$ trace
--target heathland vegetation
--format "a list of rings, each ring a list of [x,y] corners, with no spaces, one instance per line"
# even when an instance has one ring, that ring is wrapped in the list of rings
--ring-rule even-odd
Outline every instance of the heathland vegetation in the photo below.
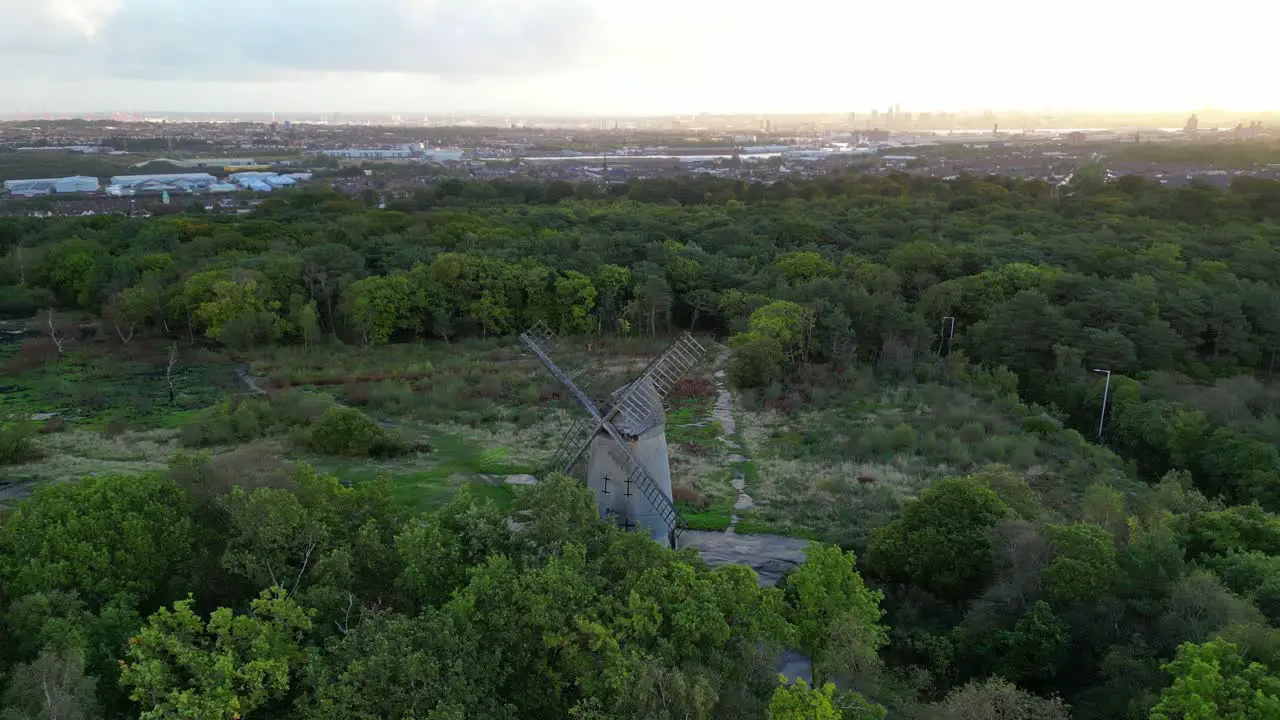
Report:
[[[1241,178],[1228,192],[1202,186],[1172,189],[1131,177],[1107,183],[1087,169],[1064,188],[1007,178],[834,177],[764,186],[713,181],[647,181],[611,186],[447,180],[382,209],[315,188],[274,197],[244,216],[0,220],[0,313],[9,334],[0,348],[0,498],[9,498],[0,538],[0,653],[6,717],[420,717],[1127,718],[1280,717],[1280,388],[1280,185]],[[814,537],[809,561],[775,588],[760,589],[748,568],[707,569],[690,549],[674,553],[595,522],[590,495],[564,477],[516,491],[496,478],[537,469],[569,424],[574,407],[511,336],[538,321],[571,338],[584,384],[614,388],[679,330],[690,329],[712,347],[711,359],[673,392],[668,421],[678,504],[694,528],[727,527],[741,473],[752,501],[735,530]],[[814,660],[815,685],[779,685],[770,662],[780,647],[799,648]],[[732,428],[715,422],[719,369],[735,394]]]

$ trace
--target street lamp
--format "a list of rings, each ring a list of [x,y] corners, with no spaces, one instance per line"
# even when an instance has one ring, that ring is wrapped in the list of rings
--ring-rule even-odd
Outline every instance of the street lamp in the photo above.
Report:
[[[951,341],[954,335],[955,323],[955,318],[951,316],[944,316],[942,319],[942,333],[946,348],[946,356],[949,357],[950,351]]]
[[[1109,392],[1109,387],[1112,371],[1108,369],[1093,369],[1093,373],[1106,374],[1106,382],[1104,388],[1104,397],[1103,397],[1098,429],[1098,441],[1102,439],[1104,420],[1105,422],[1106,409]]]

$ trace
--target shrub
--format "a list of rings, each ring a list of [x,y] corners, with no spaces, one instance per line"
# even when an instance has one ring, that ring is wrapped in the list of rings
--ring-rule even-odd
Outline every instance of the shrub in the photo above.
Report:
[[[37,431],[36,425],[26,423],[18,423],[0,427],[0,465],[11,464],[18,464],[38,459],[44,455],[32,440]]]
[[[683,484],[679,484],[673,487],[672,494],[674,501],[699,508],[705,507],[706,501],[693,487]]]
[[[1025,417],[1021,425],[1024,431],[1029,433],[1052,434],[1060,429],[1059,425],[1052,419],[1044,415]]]
[[[909,425],[904,423],[895,426],[890,435],[890,442],[891,446],[895,452],[905,452],[913,450],[916,446],[917,438],[915,430]]]
[[[975,421],[970,421],[962,425],[959,429],[957,433],[960,440],[966,443],[973,444],[981,442],[986,436],[987,432],[985,427],[981,422]]]
[[[674,398],[685,397],[696,398],[715,396],[715,388],[711,381],[701,377],[686,377],[680,379],[672,388],[669,394]]]
[[[190,447],[197,447],[240,443],[252,441],[266,435],[271,426],[271,408],[267,401],[254,398],[240,399],[236,398],[220,404],[210,409],[204,418],[182,428],[182,443]]]
[[[271,397],[270,406],[277,423],[285,428],[309,425],[322,417],[331,404],[330,400],[318,394],[299,391],[275,394]]]
[[[332,407],[311,428],[310,439],[312,447],[319,452],[330,455],[347,456],[369,456],[386,448],[386,432],[374,420],[358,410],[352,408]]]
[[[129,431],[130,427],[127,421],[116,419],[108,422],[103,430],[103,434],[109,438],[115,438]]]

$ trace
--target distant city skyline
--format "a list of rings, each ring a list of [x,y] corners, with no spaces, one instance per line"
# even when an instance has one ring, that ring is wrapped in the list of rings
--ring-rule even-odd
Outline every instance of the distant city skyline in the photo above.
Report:
[[[913,112],[1189,112],[1208,106],[1241,113],[1279,110],[1280,94],[1261,74],[1271,60],[1269,34],[1280,19],[1280,8],[1268,0],[1240,0],[1221,12],[1189,14],[1157,0],[1088,0],[1047,6],[1011,0],[918,0],[907,15],[893,13],[891,5],[844,0],[795,0],[784,4],[753,0],[526,0],[517,4],[500,0],[225,0],[216,4],[159,0],[0,0],[1,115],[153,110],[157,112],[393,112],[402,107],[425,115],[640,116],[703,113],[773,114],[885,110],[893,103]]]

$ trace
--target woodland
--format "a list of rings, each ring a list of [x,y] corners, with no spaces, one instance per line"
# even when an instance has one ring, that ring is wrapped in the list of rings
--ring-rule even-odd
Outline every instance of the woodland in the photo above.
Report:
[[[824,718],[1066,719],[1280,718],[1280,362],[1280,184],[1240,177],[1225,191],[1198,184],[1179,189],[1086,167],[1065,187],[1011,178],[838,175],[764,185],[697,179],[598,185],[449,179],[386,202],[313,187],[272,197],[241,216],[157,207],[152,217],[0,218],[0,573],[0,718]],[[733,394],[750,459],[735,461],[757,503],[737,528],[813,538],[805,563],[768,588],[745,566],[708,567],[692,549],[672,551],[599,521],[590,493],[574,480],[550,473],[527,489],[464,481],[443,495],[432,482],[461,472],[531,472],[540,460],[490,430],[519,428],[524,445],[550,452],[567,401],[520,351],[514,335],[539,321],[607,358],[605,373],[621,374],[685,329],[706,340]],[[678,504],[692,528],[722,529],[728,521],[713,446],[701,424],[670,421]],[[675,394],[670,417],[705,417],[714,403],[710,368]],[[72,464],[75,450],[150,441],[162,460],[130,465],[119,452]],[[779,678],[773,659],[790,647],[812,659],[813,684]],[[456,467],[409,476],[403,467],[447,457]]]

